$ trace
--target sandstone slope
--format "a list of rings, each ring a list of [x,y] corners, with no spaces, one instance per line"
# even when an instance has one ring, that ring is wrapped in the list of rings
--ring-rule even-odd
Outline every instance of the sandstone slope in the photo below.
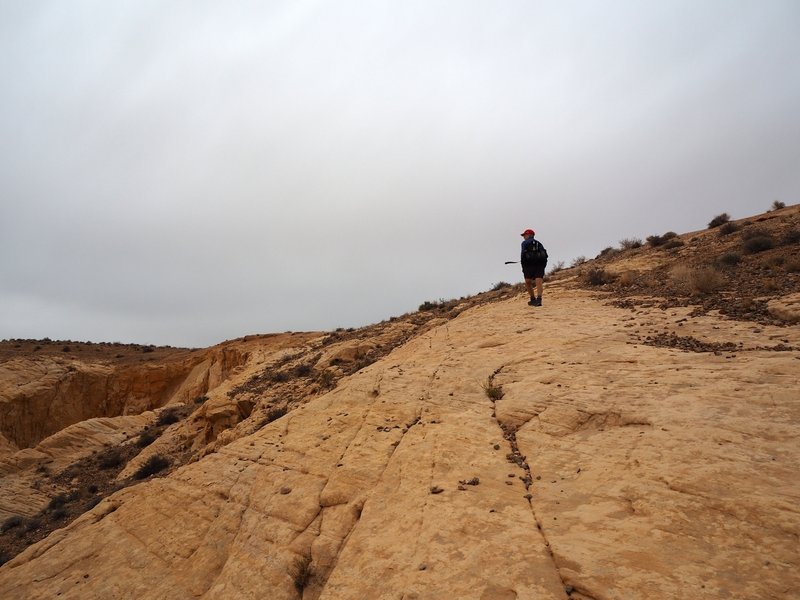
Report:
[[[0,568],[0,595],[5,598],[95,597],[124,598],[427,598],[633,598],[789,598],[800,593],[797,571],[798,501],[798,351],[760,349],[778,339],[800,348],[799,328],[760,327],[710,316],[689,318],[688,311],[615,308],[593,294],[553,284],[541,311],[529,308],[520,297],[471,309],[403,346],[291,413],[168,476],[122,491]],[[690,352],[639,343],[642,333],[671,331],[703,340],[742,344],[732,353]],[[483,388],[502,384],[503,397],[493,403]]]

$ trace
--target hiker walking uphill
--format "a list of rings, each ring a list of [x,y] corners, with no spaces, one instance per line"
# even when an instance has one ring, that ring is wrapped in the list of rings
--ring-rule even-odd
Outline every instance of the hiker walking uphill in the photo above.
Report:
[[[548,257],[547,252],[543,245],[535,238],[535,233],[532,229],[527,229],[521,234],[524,239],[521,245],[521,256],[520,260],[524,277],[526,288],[530,297],[529,305],[534,306],[542,306],[543,279]]]

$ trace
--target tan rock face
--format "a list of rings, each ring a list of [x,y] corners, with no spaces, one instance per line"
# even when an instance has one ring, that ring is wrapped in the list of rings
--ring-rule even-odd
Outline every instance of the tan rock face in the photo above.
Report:
[[[797,560],[800,434],[799,327],[758,326],[711,316],[691,317],[691,309],[618,309],[604,304],[603,297],[562,286],[548,285],[544,308],[529,308],[522,297],[469,309],[453,320],[433,328],[299,408],[167,476],[119,492],[0,568],[0,598],[419,598],[529,599],[554,598],[788,598],[800,596]],[[732,341],[734,350],[691,352],[659,345],[657,332],[692,338],[709,346]],[[502,385],[502,399],[490,400],[484,388]],[[778,339],[791,350],[770,351]]]

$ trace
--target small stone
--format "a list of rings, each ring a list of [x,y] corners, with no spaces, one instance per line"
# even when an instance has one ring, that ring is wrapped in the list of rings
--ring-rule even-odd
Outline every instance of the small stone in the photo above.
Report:
[[[421,563],[418,568],[418,570],[423,571],[427,569],[427,564],[423,563]]]
[[[496,444],[493,446],[494,450],[498,450],[500,449],[500,445],[498,444]]]
[[[465,485],[459,484],[457,487],[457,489],[463,491],[467,489]]]
[[[515,477],[515,474],[511,473],[510,474],[509,472],[508,477],[511,478]]]
[[[530,501],[532,498],[533,497],[531,493],[524,495],[524,498]]]
[[[571,595],[574,591],[574,587],[571,585],[566,585],[565,588],[565,592],[568,594],[566,595]]]
[[[506,485],[513,485],[513,482],[508,480],[505,481]]]
[[[430,489],[430,493],[433,494],[439,494],[443,492],[445,490],[444,489],[438,486],[432,486]]]
[[[280,494],[285,495],[291,493],[292,489],[288,487],[282,487],[280,490]]]

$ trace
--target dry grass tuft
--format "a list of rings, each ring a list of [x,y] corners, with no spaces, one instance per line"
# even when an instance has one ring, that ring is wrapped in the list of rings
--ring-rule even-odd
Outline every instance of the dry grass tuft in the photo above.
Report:
[[[716,270],[710,267],[698,268],[692,268],[684,265],[680,265],[673,268],[670,274],[671,278],[678,284],[686,288],[692,293],[705,294],[713,292],[724,286],[725,280],[723,276]]]

